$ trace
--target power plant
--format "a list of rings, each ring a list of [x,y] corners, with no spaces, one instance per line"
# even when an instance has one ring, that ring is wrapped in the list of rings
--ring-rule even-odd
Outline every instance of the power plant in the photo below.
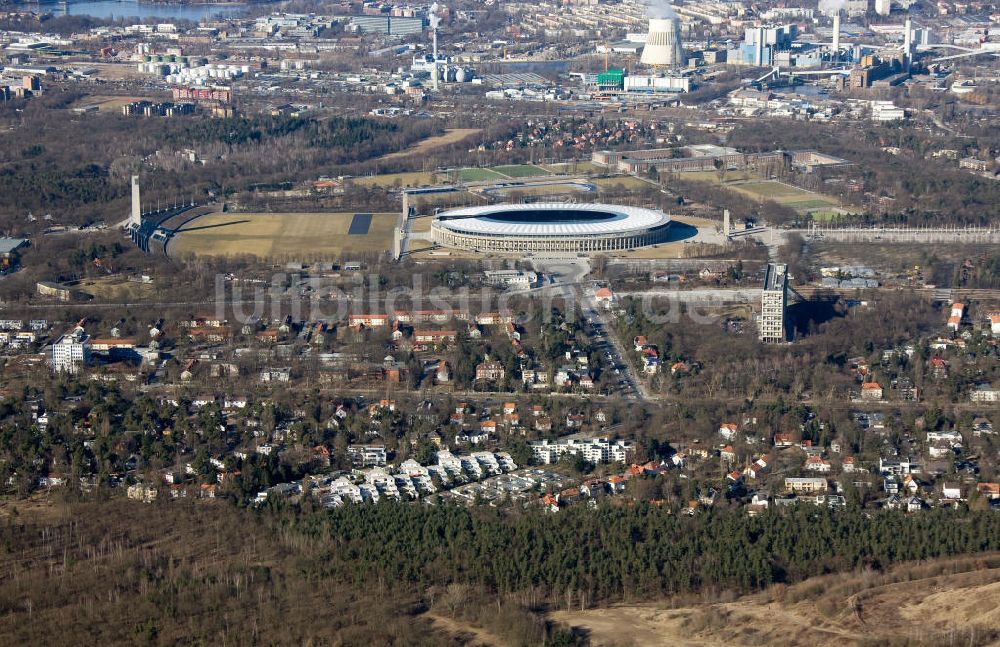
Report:
[[[649,22],[649,31],[647,40],[640,59],[641,63],[648,65],[671,67],[681,66],[686,63],[680,37],[680,22],[677,16],[663,18],[651,18]]]

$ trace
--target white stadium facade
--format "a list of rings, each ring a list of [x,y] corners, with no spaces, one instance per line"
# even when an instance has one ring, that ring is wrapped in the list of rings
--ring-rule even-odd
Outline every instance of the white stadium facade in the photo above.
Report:
[[[587,253],[626,250],[667,242],[669,238],[670,217],[661,211],[637,207],[600,204],[553,203],[537,203],[478,206],[449,210],[438,214],[432,224],[432,240],[443,246],[490,253],[563,252]]]

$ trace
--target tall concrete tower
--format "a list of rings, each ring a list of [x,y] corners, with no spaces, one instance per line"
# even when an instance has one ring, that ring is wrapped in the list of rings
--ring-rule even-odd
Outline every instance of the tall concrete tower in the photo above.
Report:
[[[655,66],[679,66],[685,64],[684,55],[680,37],[680,22],[677,16],[663,18],[651,18],[649,22],[649,32],[640,60],[642,64]]]
[[[913,36],[913,31],[911,18],[907,17],[904,24],[904,43],[903,45],[904,53],[907,63],[909,63],[912,53],[913,46],[912,42]]]
[[[141,224],[141,207],[139,181],[139,175],[133,175],[131,179],[131,210],[129,218],[129,226],[139,227]]]
[[[839,58],[841,22],[840,12],[839,9],[835,15],[834,13],[833,20],[832,51],[832,56],[835,58]]]
[[[781,343],[785,341],[785,317],[787,301],[787,264],[771,264],[767,266],[761,300],[761,313],[758,320],[759,338],[761,342],[770,343]]]

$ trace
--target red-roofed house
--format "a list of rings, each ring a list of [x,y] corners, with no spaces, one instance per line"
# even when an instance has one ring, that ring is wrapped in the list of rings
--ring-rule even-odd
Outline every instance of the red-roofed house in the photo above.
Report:
[[[736,423],[721,423],[717,432],[727,440],[732,440],[735,436],[737,431],[737,427]]]
[[[883,396],[883,388],[876,382],[865,382],[862,386],[861,397],[865,400],[881,400]]]

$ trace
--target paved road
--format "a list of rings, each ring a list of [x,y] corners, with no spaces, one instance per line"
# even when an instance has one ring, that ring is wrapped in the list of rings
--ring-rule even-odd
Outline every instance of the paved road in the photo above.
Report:
[[[635,376],[630,363],[625,360],[625,354],[620,342],[609,328],[605,312],[599,308],[594,297],[595,286],[584,279],[590,271],[589,259],[580,257],[557,257],[553,258],[532,259],[534,268],[550,282],[540,289],[555,290],[559,292],[567,304],[571,304],[578,309],[586,322],[585,331],[591,339],[591,343],[600,355],[603,363],[608,366],[618,379],[622,395],[627,398],[648,398],[644,386]]]
[[[745,303],[759,300],[761,295],[761,286],[751,288],[698,288],[682,290],[665,288],[654,288],[646,290],[615,292],[620,297],[668,299],[686,303],[718,304],[727,303]]]

